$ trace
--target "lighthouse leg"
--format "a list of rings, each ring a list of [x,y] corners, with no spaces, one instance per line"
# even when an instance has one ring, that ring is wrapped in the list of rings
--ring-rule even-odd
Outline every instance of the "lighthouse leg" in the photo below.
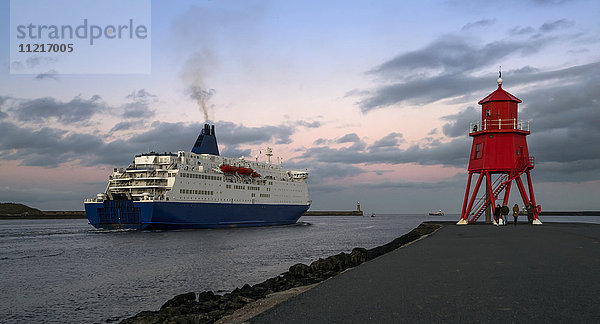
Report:
[[[525,205],[527,205],[529,204],[529,200],[520,176],[515,179],[515,180],[523,201]]]
[[[538,212],[533,189],[533,185],[531,179],[530,172],[526,171],[529,193],[530,194],[531,202],[534,206],[534,219],[533,224],[534,224],[538,225],[543,223],[539,220],[539,214]]]
[[[491,178],[491,174],[488,172],[486,172],[486,181],[487,191],[489,198],[488,198],[490,202],[491,206],[492,213],[494,216],[496,211],[495,202],[495,197],[493,193],[492,183]],[[496,220],[494,218],[493,223],[496,224]]]
[[[510,193],[511,189],[512,181],[511,179],[507,184],[505,190],[505,195],[503,201],[503,206],[507,206]]]
[[[482,181],[483,173],[480,173],[469,203],[465,211],[464,216],[466,218],[461,218],[461,220],[456,224],[459,225],[463,225],[468,223],[468,217],[470,213],[473,203],[478,192]]]
[[[472,172],[469,172],[466,189],[465,195],[462,208],[461,213],[460,221],[459,222],[463,220],[468,218],[465,212],[467,205],[469,195],[470,191],[470,186],[472,178]]]

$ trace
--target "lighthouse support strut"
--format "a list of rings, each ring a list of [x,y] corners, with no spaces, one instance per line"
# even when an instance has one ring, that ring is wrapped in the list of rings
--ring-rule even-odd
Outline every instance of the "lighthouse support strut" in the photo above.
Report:
[[[470,187],[472,179],[472,172],[469,172],[466,189],[463,205],[461,212],[461,220],[466,219],[468,218],[465,213],[466,207],[467,207],[467,203],[470,191]]]
[[[503,201],[503,206],[507,206],[510,193],[511,190],[512,180],[509,180],[506,186],[505,191],[506,189]]]
[[[523,201],[526,206],[529,205],[529,200],[527,196],[527,193],[525,189],[521,179],[520,176],[515,179],[515,180]]]
[[[491,203],[492,209],[492,214],[495,214],[496,209],[495,205],[497,204],[495,202],[496,198],[494,195],[491,182],[491,174],[488,172],[486,172],[486,180],[487,188],[489,195]]]
[[[530,172],[528,169],[526,172],[528,184],[529,194],[530,192],[531,203],[533,204],[534,208],[534,224],[541,224],[541,221],[539,221],[539,215],[533,189],[533,186],[531,178]]]
[[[483,173],[480,173],[476,184],[470,200],[468,205],[463,216],[465,216],[456,224],[459,225],[463,225],[468,223],[468,215],[469,215],[476,196],[479,190],[482,181],[483,175],[484,177]],[[467,196],[469,192],[467,190]]]

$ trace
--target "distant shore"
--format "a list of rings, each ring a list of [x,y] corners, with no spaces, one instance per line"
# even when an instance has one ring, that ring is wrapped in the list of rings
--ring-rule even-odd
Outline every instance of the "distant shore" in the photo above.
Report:
[[[543,211],[539,214],[542,216],[600,216],[600,211]]]
[[[0,220],[31,219],[29,220],[38,219],[87,219],[85,211],[41,211],[38,213],[34,213],[4,214],[0,214]],[[363,211],[308,211],[303,214],[303,216],[363,216]]]
[[[87,219],[85,211],[41,211],[37,214],[22,213],[18,214],[0,214],[0,220],[17,220],[22,219],[27,220],[60,219]],[[600,211],[543,211],[540,215],[544,217],[563,216],[574,216],[578,217],[583,216],[600,216]],[[355,211],[308,211],[303,214],[303,216],[364,216],[363,211]]]
[[[363,211],[355,210],[351,211],[307,211],[302,215],[305,216],[363,216]]]
[[[26,219],[30,220],[39,219],[87,219],[85,211],[42,211],[38,214],[29,214],[25,213],[17,214],[0,214],[0,220],[11,220]]]

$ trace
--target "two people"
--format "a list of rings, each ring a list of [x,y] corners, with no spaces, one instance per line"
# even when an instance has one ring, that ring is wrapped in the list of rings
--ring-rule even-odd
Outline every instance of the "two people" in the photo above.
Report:
[[[534,208],[533,203],[530,203],[526,205],[527,214],[528,218],[528,222],[530,225],[533,224],[534,216]],[[519,214],[519,208],[517,204],[513,205],[513,210],[514,224],[516,227]]]

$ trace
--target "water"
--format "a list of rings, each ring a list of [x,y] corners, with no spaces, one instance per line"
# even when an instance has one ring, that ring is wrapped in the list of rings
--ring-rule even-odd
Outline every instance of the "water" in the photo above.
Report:
[[[172,231],[96,231],[84,220],[0,220],[0,323],[7,323],[102,323],[131,316],[143,310],[156,310],[169,298],[184,292],[211,290],[220,293],[228,292],[247,283],[254,284],[284,272],[292,265],[300,262],[306,263],[341,252],[350,252],[353,247],[371,248],[388,242],[408,232],[426,219],[445,220],[457,220],[459,216],[431,217],[420,215],[379,215],[375,217],[302,217],[297,225],[273,227]],[[553,217],[545,221],[557,221],[559,217]],[[594,217],[581,217],[589,221]],[[596,217],[594,222],[600,222],[600,217]]]
[[[384,244],[409,231],[425,219],[422,215],[402,216],[352,217],[303,217],[297,225],[273,227],[174,231],[96,231],[84,220],[10,220],[0,221],[0,322],[17,323],[48,322],[104,322],[108,319],[121,319],[145,310],[156,310],[169,298],[184,292],[211,290],[221,293],[227,292],[246,283],[254,284],[284,272],[292,265],[299,262],[306,263],[341,252],[347,252],[358,246],[369,248]]]

